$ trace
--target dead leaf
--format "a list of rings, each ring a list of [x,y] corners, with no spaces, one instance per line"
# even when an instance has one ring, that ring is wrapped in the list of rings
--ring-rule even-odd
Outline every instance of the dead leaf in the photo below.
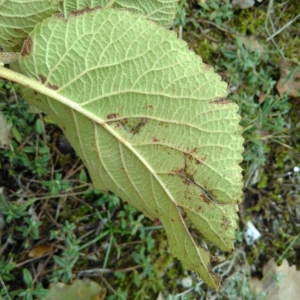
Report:
[[[300,293],[300,271],[297,271],[295,266],[289,266],[287,260],[283,260],[281,266],[277,266],[274,259],[272,259],[263,267],[263,277],[261,281],[255,278],[251,280],[250,285],[252,290],[255,295],[257,295],[262,292],[266,291],[267,293],[265,300],[298,300]]]
[[[34,247],[33,248],[29,253],[28,256],[30,257],[37,258],[49,253],[53,250],[53,245],[49,244],[41,244]]]
[[[260,41],[259,42],[258,38],[253,35],[249,35],[249,36],[240,37],[241,40],[245,48],[250,51],[253,52],[259,53],[260,57],[262,58],[266,51],[265,45]]]
[[[283,60],[280,64],[280,76],[281,76],[278,82],[277,83],[276,87],[281,97],[282,97],[284,93],[287,93],[289,96],[294,97],[300,97],[300,66],[298,65],[294,65],[290,62],[286,60]]]
[[[41,300],[99,300],[103,300],[106,295],[106,290],[102,288],[99,284],[93,281],[86,279],[83,280],[75,279],[71,285],[67,285],[63,283],[54,283],[50,284],[50,289],[46,296],[42,297]]]

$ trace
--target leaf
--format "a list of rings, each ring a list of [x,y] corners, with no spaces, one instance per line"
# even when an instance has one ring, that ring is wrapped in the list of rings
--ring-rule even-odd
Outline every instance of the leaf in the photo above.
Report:
[[[83,280],[75,279],[71,285],[67,285],[63,283],[50,283],[50,289],[49,293],[45,296],[40,299],[42,300],[98,300],[102,300],[105,298],[106,292],[99,284],[93,281],[87,280]]]
[[[53,249],[53,245],[51,244],[42,244],[34,246],[28,254],[29,257],[31,257],[35,258],[40,257],[47,254],[51,253]]]
[[[94,8],[97,6],[105,6],[112,2],[111,0],[75,0],[0,0],[0,45],[4,46],[6,51],[20,51],[20,46],[29,33],[33,30],[35,26],[43,20],[51,16],[60,10],[66,17],[71,11],[74,11],[86,8]],[[175,17],[176,9],[178,4],[178,0],[150,0],[146,1],[126,0],[116,0],[114,4],[114,8],[122,8],[131,10],[133,12],[141,14],[163,26],[169,28],[172,24]]]
[[[284,93],[287,93],[289,96],[294,97],[300,97],[300,67],[299,65],[293,66],[291,62],[284,60],[283,60],[280,65],[280,73],[281,77],[277,83],[276,88],[278,91],[281,97],[282,97]]]
[[[299,281],[300,283],[300,271],[297,271],[295,266],[289,266],[288,261],[284,259],[281,266],[277,266],[275,260],[272,258],[263,268],[263,277],[261,281],[255,280],[251,281],[252,290],[255,290],[255,294],[257,295],[262,292],[266,291],[267,293],[265,300],[278,300],[282,299],[295,300],[299,300],[300,288]]]
[[[25,74],[41,82],[52,94],[53,99],[36,93],[27,98],[28,102],[45,111],[62,129],[70,142],[87,167],[95,187],[112,191],[140,210],[151,219],[160,219],[165,228],[172,253],[191,269],[196,271],[210,287],[218,288],[219,277],[212,272],[210,262],[214,259],[208,251],[197,244],[188,229],[189,219],[206,238],[225,250],[232,251],[237,217],[237,205],[240,201],[242,188],[240,163],[242,159],[242,138],[237,105],[222,98],[226,95],[226,85],[210,67],[202,63],[201,59],[188,49],[186,43],[176,38],[176,34],[130,12],[99,8],[72,14],[66,19],[56,15],[37,26],[26,41],[20,59],[21,68]]]
[[[49,17],[57,11],[60,0],[0,0],[0,45],[5,46],[9,49],[13,49],[18,52],[20,46],[28,35],[28,33],[32,31],[36,24]]]
[[[266,47],[258,38],[253,35],[249,35],[249,36],[238,37],[241,39],[242,43],[247,50],[253,52],[257,53],[261,59],[263,59],[266,52]]]
[[[176,11],[178,4],[178,0],[149,0],[145,1],[127,0],[118,0],[114,1],[108,0],[98,0],[94,1],[86,0],[63,0],[61,7],[61,12],[66,16],[72,11],[74,11],[86,8],[93,8],[97,6],[104,7],[113,2],[113,8],[119,8],[128,9],[132,12],[140,14],[145,16],[149,19],[165,27],[169,28],[172,24],[174,20]]]

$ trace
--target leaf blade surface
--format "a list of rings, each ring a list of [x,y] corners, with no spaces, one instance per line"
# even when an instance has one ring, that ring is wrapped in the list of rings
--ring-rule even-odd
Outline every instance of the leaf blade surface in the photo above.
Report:
[[[28,33],[32,31],[36,24],[49,17],[56,12],[58,8],[59,0],[6,0],[4,1],[0,1],[0,44],[8,49],[12,49],[15,51],[19,51],[22,44]]]
[[[113,191],[140,210],[151,219],[158,218],[165,227],[172,253],[190,268],[196,271],[210,287],[217,288],[219,281],[218,276],[211,271],[210,262],[213,258],[209,252],[197,245],[188,228],[189,220],[208,239],[224,250],[232,250],[233,244],[237,205],[240,201],[242,188],[240,163],[242,148],[242,141],[236,104],[221,99],[226,95],[226,84],[192,52],[187,49],[186,43],[176,38],[175,34],[129,12],[109,9],[94,9],[64,18],[57,15],[37,26],[25,43],[20,62],[23,72],[68,99],[64,104],[40,95],[26,99],[29,103],[38,107],[50,115],[64,131],[70,142],[85,163],[96,187]]]
[[[111,3],[112,7],[119,9],[127,9],[135,13],[143,15],[148,19],[154,21],[164,27],[169,28],[172,24],[174,20],[177,6],[178,6],[178,0],[150,0],[146,1],[126,0],[115,0],[113,4],[111,0],[99,0],[95,1],[87,0],[63,0],[61,7],[61,12],[66,16],[73,11],[80,10],[86,8],[93,8],[97,6],[105,7]]]

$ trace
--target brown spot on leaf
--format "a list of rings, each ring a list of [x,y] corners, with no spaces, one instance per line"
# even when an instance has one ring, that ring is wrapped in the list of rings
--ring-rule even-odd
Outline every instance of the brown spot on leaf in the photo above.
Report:
[[[189,173],[187,169],[186,161],[186,157],[191,155],[187,154],[185,154],[185,163],[184,167],[179,169],[175,169],[170,172],[170,175],[174,175],[175,174],[179,176],[182,180],[185,185],[195,184],[194,176],[196,172],[196,170],[193,171],[193,173]]]
[[[200,161],[203,162],[206,160],[207,156],[206,153],[204,156],[200,158]]]
[[[113,119],[118,117],[120,115],[116,113],[111,113],[107,115],[107,119]]]
[[[190,189],[186,189],[184,193],[184,197],[186,200],[190,200],[191,201],[192,200],[191,193],[189,190]]]
[[[46,85],[47,87],[53,90],[58,90],[58,87],[57,86],[53,85],[48,82]],[[46,78],[42,75],[38,75],[38,77],[43,84],[45,84],[46,80]]]
[[[42,75],[38,75],[38,76],[40,80],[43,84],[46,82],[46,78]]]
[[[196,147],[194,148],[189,152],[185,154],[185,156],[190,162],[194,161],[196,165],[198,165],[202,163],[206,160],[207,156],[208,155],[205,155],[202,157],[198,159],[195,155],[198,151],[198,148]]]
[[[197,212],[201,212],[202,208],[201,206],[198,206],[196,210]]]
[[[194,154],[198,152],[198,148],[196,147],[195,147],[188,153],[193,154]]]
[[[209,102],[212,104],[225,104],[223,105],[228,104],[229,104],[233,102],[224,98],[220,98],[220,99]]]
[[[177,175],[181,178],[182,182],[186,185],[189,185],[193,182],[188,178],[186,177],[185,170],[184,168],[179,168],[181,169],[177,168],[179,169],[175,169],[170,172],[169,171],[169,175]]]
[[[161,121],[159,123],[158,121],[158,126],[164,127],[165,128],[169,128],[169,123]]]
[[[142,127],[143,127],[147,124],[148,120],[147,118],[142,118],[139,123],[135,126],[131,128],[131,132],[133,135],[137,134],[141,131]]]
[[[186,154],[187,159],[191,162],[193,162],[194,161],[196,165],[198,165],[203,162],[190,154]]]
[[[204,193],[202,193],[201,195],[200,193],[200,197],[206,204],[210,204],[210,200],[208,199]]]
[[[198,159],[199,158],[194,157],[195,164],[197,165],[201,164],[206,160],[207,156],[208,155],[206,155],[202,157]]]
[[[95,10],[99,10],[100,9],[99,5],[98,7],[90,8],[85,8],[80,10],[72,11],[69,16],[79,16],[85,13],[91,12]]]
[[[188,179],[185,177],[183,177],[182,180],[185,185],[190,185],[192,182]]]
[[[48,83],[47,86],[48,87],[53,90],[58,90],[58,87],[54,85],[52,85]]]
[[[177,168],[173,170],[172,170],[170,174],[172,175],[176,174],[180,176],[184,176],[184,168]]]
[[[229,219],[224,215],[223,215],[221,223],[221,226],[226,230],[228,230],[229,226],[230,228],[230,224],[231,224]]]
[[[26,56],[30,54],[31,52],[33,43],[31,37],[29,37],[24,41],[23,46],[21,53],[21,56]]]
[[[155,143],[160,141],[155,137],[152,137],[152,141]]]
[[[190,154],[186,154],[186,156],[189,161],[193,161],[194,157]]]

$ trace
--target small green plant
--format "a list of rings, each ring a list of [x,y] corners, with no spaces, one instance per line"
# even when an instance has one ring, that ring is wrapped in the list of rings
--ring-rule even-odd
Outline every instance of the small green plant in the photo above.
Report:
[[[222,59],[220,59],[217,68],[219,70],[227,70],[230,74],[230,84],[234,87],[238,87],[238,91],[229,95],[230,99],[239,105],[240,113],[243,117],[240,124],[244,127],[243,135],[245,139],[245,151],[243,156],[245,161],[251,169],[258,168],[266,163],[267,156],[270,151],[269,143],[285,144],[287,133],[285,115],[290,109],[289,99],[288,95],[280,96],[274,92],[276,81],[270,74],[274,73],[273,67],[266,64],[270,58],[270,52],[266,51],[264,45],[255,46],[261,51],[255,51],[250,45],[258,42],[254,40],[237,37],[235,40],[235,49],[229,49],[225,44],[221,46]]]
[[[205,2],[199,1],[199,5],[202,9],[198,12],[200,16],[211,21],[214,21],[217,25],[221,26],[224,21],[230,20],[233,16],[233,11],[232,4],[227,0],[217,1],[219,0],[213,0]]]
[[[39,283],[35,286],[34,287],[32,275],[31,274],[27,268],[24,268],[22,274],[23,272],[23,280],[25,284],[26,288],[24,289],[17,290],[11,293],[13,297],[14,296],[17,296],[25,300],[32,300],[44,296],[49,292],[45,289],[41,287],[43,286]]]
[[[62,130],[86,166],[96,188],[110,190],[134,206],[151,219],[159,219],[166,231],[171,250],[187,267],[196,271],[211,288],[218,289],[220,277],[212,271],[210,263],[214,259],[208,250],[198,244],[188,229],[191,222],[203,236],[224,250],[232,251],[237,217],[237,204],[241,201],[242,187],[240,163],[242,159],[242,139],[237,105],[225,99],[227,86],[216,73],[192,52],[188,50],[187,45],[167,29],[173,23],[178,1],[148,1],[147,6],[135,1],[95,1],[93,7],[87,7],[85,1],[51,1],[45,0],[38,3],[6,1],[0,4],[1,11],[0,42],[6,52],[0,54],[0,77],[19,83],[21,91],[28,103],[46,112]],[[75,225],[66,222],[62,230],[67,248],[62,257],[53,256],[58,268],[57,277],[66,282],[72,278],[72,271],[79,257],[80,243],[74,236]],[[11,163],[18,159],[35,174],[40,175],[47,172],[49,154],[43,138],[38,147],[30,147],[19,153],[15,144],[7,153]],[[41,183],[53,197],[68,190],[69,185],[59,173],[50,181]],[[134,253],[134,260],[144,267],[143,277],[150,277],[152,269],[144,252],[152,248],[149,242],[149,249],[143,247]],[[26,228],[18,227],[24,236],[38,237],[38,228],[43,224],[30,218],[24,218]],[[44,125],[30,114],[27,121],[31,121],[38,135],[44,135]],[[105,232],[110,235],[105,261],[107,261],[114,243],[114,227]],[[136,234],[143,216],[131,221],[131,234]],[[18,37],[11,25],[12,11],[18,16]],[[14,138],[19,142],[24,138],[16,125],[13,130]],[[228,8],[219,14],[210,17],[218,23]],[[134,281],[138,287],[141,283],[135,271]],[[20,215],[19,210],[13,210],[12,219]],[[36,154],[32,163],[26,154]],[[104,205],[107,200],[101,198],[98,205]],[[31,283],[25,271],[27,287]],[[25,296],[29,299],[35,294],[28,292]],[[121,223],[121,230],[126,229],[126,223]],[[11,64],[11,70],[3,66],[7,63]],[[117,205],[117,200],[113,199],[112,206]],[[184,24],[184,14],[179,23]],[[228,10],[227,19],[231,16]]]

